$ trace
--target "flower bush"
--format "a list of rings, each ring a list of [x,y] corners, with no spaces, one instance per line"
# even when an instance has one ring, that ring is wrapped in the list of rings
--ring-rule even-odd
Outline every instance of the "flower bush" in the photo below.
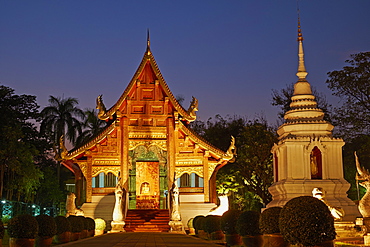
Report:
[[[95,221],[95,229],[98,230],[105,230],[106,226],[106,224],[105,220],[100,218],[97,218],[93,221]]]

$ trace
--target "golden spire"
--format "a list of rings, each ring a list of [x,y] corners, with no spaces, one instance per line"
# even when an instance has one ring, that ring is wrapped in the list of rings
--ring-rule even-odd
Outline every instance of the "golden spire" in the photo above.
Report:
[[[301,80],[305,80],[306,77],[308,73],[307,73],[304,62],[304,57],[303,42],[303,38],[301,30],[300,20],[299,13],[298,16],[298,38],[297,40],[299,45],[298,56],[299,58],[298,71],[296,74],[300,81]]]
[[[149,27],[147,30],[147,54],[150,55],[151,54],[150,49],[150,38]]]

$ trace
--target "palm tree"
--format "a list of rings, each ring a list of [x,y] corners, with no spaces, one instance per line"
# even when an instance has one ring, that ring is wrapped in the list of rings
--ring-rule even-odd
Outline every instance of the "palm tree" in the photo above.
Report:
[[[105,121],[99,119],[95,110],[96,109],[89,109],[85,110],[85,119],[83,123],[82,122],[83,131],[79,136],[76,141],[76,146],[79,146],[93,137],[99,134],[100,132],[107,124]]]
[[[49,136],[54,145],[58,146],[60,138],[62,135],[66,137],[71,143],[75,143],[78,134],[82,133],[82,128],[80,120],[85,118],[84,112],[77,107],[79,101],[75,98],[65,98],[67,99],[51,96],[48,100],[50,104],[41,111],[41,115],[43,119],[41,123],[40,132],[45,133]]]

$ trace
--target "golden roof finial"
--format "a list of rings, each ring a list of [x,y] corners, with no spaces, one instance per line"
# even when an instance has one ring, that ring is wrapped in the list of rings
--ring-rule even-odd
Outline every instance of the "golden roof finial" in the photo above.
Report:
[[[303,41],[303,36],[301,30],[301,25],[300,21],[299,8],[298,9],[298,38],[297,40],[299,45],[298,58],[299,56],[298,72],[296,73],[297,77],[301,80],[305,80],[306,77],[308,73],[307,72],[305,68],[304,60]]]
[[[150,36],[149,27],[147,30],[147,53],[149,56],[151,52],[150,51]]]

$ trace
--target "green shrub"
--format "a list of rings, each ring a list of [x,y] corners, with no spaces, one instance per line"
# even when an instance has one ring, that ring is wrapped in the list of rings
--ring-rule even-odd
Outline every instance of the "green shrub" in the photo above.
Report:
[[[259,222],[259,227],[262,234],[271,234],[280,233],[279,224],[279,219],[280,213],[282,209],[281,207],[272,207],[264,210],[261,214]]]
[[[35,217],[38,223],[39,229],[38,236],[47,237],[52,237],[56,234],[57,230],[57,227],[54,218],[48,215],[39,215]]]
[[[216,232],[221,230],[220,222],[221,218],[221,216],[211,215],[209,215],[205,217],[204,222],[204,230],[208,233]]]
[[[105,230],[106,226],[106,224],[105,220],[100,218],[97,218],[93,221],[95,221],[95,229],[98,230]]]
[[[334,225],[334,219],[325,203],[311,196],[301,196],[292,199],[286,203],[280,214],[279,223],[281,233],[286,241],[291,244],[300,244],[304,246],[314,246],[323,242],[331,240],[334,240],[336,235]]]
[[[234,209],[229,209],[231,210],[226,211],[221,217],[220,223],[221,229],[225,234],[237,234],[236,227],[236,223],[238,218],[242,211]]]
[[[65,232],[71,232],[71,225],[69,221],[66,217],[62,216],[56,216],[54,219],[57,227],[57,231],[56,233],[57,235],[61,234]]]
[[[259,223],[260,213],[255,211],[245,211],[240,214],[240,215],[237,221],[236,229],[239,235],[244,236],[254,236],[261,235],[261,233],[259,229]]]
[[[195,217],[193,221],[193,225],[196,231],[197,234],[199,230],[204,230],[204,222],[205,216],[201,215],[199,215]]]
[[[188,228],[194,228],[193,223],[194,218],[190,218],[187,223]]]
[[[95,222],[92,218],[86,217],[85,220],[86,218],[87,226],[87,230],[95,230]]]
[[[8,235],[12,238],[20,238],[35,239],[38,233],[38,223],[35,217],[34,217],[30,215],[19,215],[14,217],[9,221],[8,226]]]
[[[5,231],[5,229],[2,221],[0,218],[0,239],[3,239]]]
[[[7,225],[11,218],[11,216],[9,215],[3,215],[1,219],[4,225]]]
[[[80,232],[84,230],[84,223],[79,216],[70,215],[67,219],[68,219],[71,225],[71,232]]]

